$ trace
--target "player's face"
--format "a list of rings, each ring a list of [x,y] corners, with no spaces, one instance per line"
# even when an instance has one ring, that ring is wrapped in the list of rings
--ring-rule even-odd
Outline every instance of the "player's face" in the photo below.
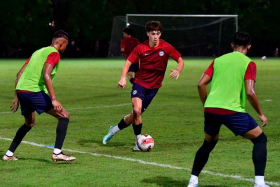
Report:
[[[158,45],[161,34],[161,32],[159,31],[149,31],[151,32],[147,32],[147,36],[149,37],[149,43],[154,46],[157,46]]]
[[[58,47],[59,45],[58,50],[61,54],[62,53],[65,51],[68,44],[68,40],[64,38],[59,38],[58,45],[59,43]]]

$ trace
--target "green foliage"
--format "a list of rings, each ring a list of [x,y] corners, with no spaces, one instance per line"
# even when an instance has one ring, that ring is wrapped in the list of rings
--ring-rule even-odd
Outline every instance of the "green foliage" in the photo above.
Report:
[[[169,69],[176,68],[176,62],[170,60],[163,84],[157,95],[143,116],[143,133],[149,133],[155,140],[155,147],[150,153],[132,152],[135,139],[132,128],[130,127],[120,132],[106,145],[102,145],[102,138],[107,132],[109,127],[118,123],[122,117],[131,111],[130,98],[131,86],[129,82],[125,90],[117,89],[116,87],[124,60],[102,60],[98,59],[84,60],[79,59],[71,60],[62,59],[59,71],[54,82],[54,88],[58,99],[70,114],[70,122],[64,148],[84,152],[86,153],[71,152],[66,150],[63,152],[77,157],[77,161],[70,163],[54,163],[50,160],[52,149],[22,143],[15,154],[21,160],[14,162],[1,162],[0,186],[68,186],[72,187],[83,186],[105,187],[120,186],[178,187],[187,185],[195,153],[203,141],[203,110],[197,92],[197,83],[202,73],[214,59],[194,59],[186,58],[185,67],[178,80],[169,79]],[[236,175],[253,180],[254,176],[253,164],[251,159],[252,143],[240,137],[236,137],[226,128],[222,127],[219,142],[210,157],[204,170],[214,172],[214,176],[208,173],[202,173],[200,177],[200,186],[253,186],[253,182],[238,179],[231,177],[226,178],[215,174]],[[259,59],[254,59],[258,67],[256,90],[263,111],[268,118],[269,124],[263,129],[268,137],[268,159],[265,177],[267,181],[276,183],[280,186],[279,171],[279,95],[279,83],[275,82],[279,76],[278,70],[279,59],[268,59],[264,62]],[[13,98],[14,83],[16,74],[25,60],[0,60],[0,80],[1,84],[0,101],[0,137],[13,138],[17,130],[24,122],[19,110],[16,114],[9,113],[9,106]],[[36,115],[35,127],[28,133],[24,140],[45,145],[54,145],[57,120],[46,114]],[[177,169],[141,163],[134,161],[123,160],[124,158],[139,159],[150,163],[165,164],[177,167]],[[0,139],[0,155],[4,154],[12,141]],[[248,103],[247,108],[249,113],[259,122],[257,115]],[[100,155],[92,155],[96,152]],[[118,157],[107,157],[109,155]],[[121,106],[115,105],[128,104]]]
[[[14,45],[14,47],[27,45],[33,45],[37,46],[49,43],[49,39],[48,34],[50,34],[51,29],[48,29],[48,25],[52,20],[52,14],[51,3],[50,1],[32,0],[27,1],[15,0],[9,1],[0,1],[0,23],[1,27],[0,34],[0,42],[6,45]]]
[[[280,36],[278,33],[280,26],[278,22],[280,2],[268,0],[242,0],[238,1],[234,0],[224,1],[220,0],[182,1],[176,0],[171,2],[170,0],[143,0],[140,2],[136,0],[85,0],[81,1],[75,0],[30,0],[26,1],[18,0],[12,0],[8,1],[0,1],[0,23],[1,27],[0,34],[0,42],[3,48],[11,47],[18,48],[22,47],[31,52],[36,47],[49,45],[51,37],[54,31],[61,29],[66,30],[70,35],[70,39],[86,49],[83,50],[94,50],[96,41],[110,41],[113,18],[130,13],[145,14],[238,14],[239,29],[249,31],[254,39],[254,44],[259,47],[265,45],[269,47],[267,55],[272,55],[272,51],[279,45]],[[260,53],[264,48],[261,49],[251,48],[255,55]],[[54,20],[54,28],[48,25]]]

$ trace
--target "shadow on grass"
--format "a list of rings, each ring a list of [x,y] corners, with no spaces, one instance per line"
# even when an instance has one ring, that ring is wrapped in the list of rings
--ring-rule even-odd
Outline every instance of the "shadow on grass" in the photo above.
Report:
[[[142,182],[144,183],[148,183],[155,184],[161,187],[186,187],[188,183],[188,181],[186,180],[180,181],[174,180],[170,177],[156,176],[158,177],[143,179]]]
[[[49,163],[53,163],[53,162],[50,157],[50,159],[35,158],[29,158],[25,157],[27,158],[19,158],[19,161],[33,161],[31,160],[35,161]]]
[[[187,186],[189,181],[187,180],[180,181],[174,180],[170,177],[156,176],[158,177],[144,179],[140,182],[146,183],[155,184],[159,186],[160,187],[185,187]],[[204,185],[202,186],[199,187],[217,187],[219,186],[209,185]],[[223,187],[221,186],[220,186],[218,187]]]
[[[93,145],[94,144],[99,146],[114,147],[118,147],[125,146],[125,143],[115,142],[111,142],[105,145],[102,142],[102,140],[86,139],[81,139],[77,141],[78,144],[83,147],[92,147]]]

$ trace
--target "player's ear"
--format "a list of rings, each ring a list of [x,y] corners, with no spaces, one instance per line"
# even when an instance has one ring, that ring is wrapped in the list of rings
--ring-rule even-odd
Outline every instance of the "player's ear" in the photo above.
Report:
[[[231,43],[231,48],[234,49],[234,43]]]
[[[248,45],[247,48],[248,51],[251,47],[251,45]]]
[[[149,38],[149,32],[147,30],[147,35]]]

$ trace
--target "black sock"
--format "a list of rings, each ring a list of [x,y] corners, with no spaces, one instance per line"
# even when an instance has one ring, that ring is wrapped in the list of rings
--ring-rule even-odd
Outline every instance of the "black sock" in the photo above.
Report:
[[[266,165],[267,157],[267,138],[265,134],[263,133],[256,138],[250,141],[252,141],[254,145],[252,155],[252,157],[255,169],[255,176],[264,176],[265,169]]]
[[[11,152],[15,152],[15,151],[20,143],[21,143],[22,140],[29,131],[32,128],[25,125],[27,124],[23,124],[18,130],[9,148],[9,149]]]
[[[131,83],[132,85],[134,82],[134,78],[130,78],[129,80]]]
[[[120,122],[118,124],[118,128],[121,130],[128,127],[130,124],[128,126],[125,122],[123,117]]]
[[[217,142],[218,141],[212,142],[207,142],[205,139],[204,142],[202,146],[199,149],[196,154],[192,170],[192,175],[199,176],[200,173],[203,168],[207,162],[209,157],[210,152],[213,150]]]
[[[59,118],[57,127],[56,132],[56,137],[55,148],[60,149],[62,148],[63,143],[66,136],[67,129],[68,127],[69,119],[67,118]]]
[[[133,127],[134,133],[136,136],[141,134],[142,127],[142,123],[138,125],[134,125],[133,123]]]

